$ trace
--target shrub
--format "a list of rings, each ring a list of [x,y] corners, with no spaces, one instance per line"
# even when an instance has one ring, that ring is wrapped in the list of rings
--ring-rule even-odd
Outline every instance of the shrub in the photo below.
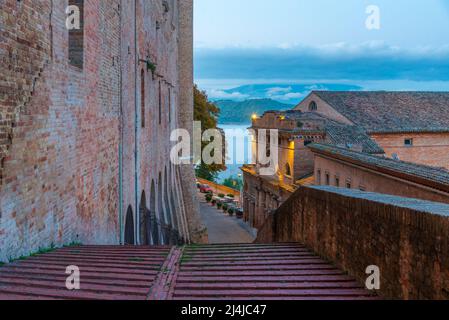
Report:
[[[212,198],[212,195],[210,194],[206,194],[205,198],[207,202],[211,202]]]
[[[218,193],[218,197],[223,198],[225,197],[225,194],[220,193],[219,195]]]
[[[223,204],[223,208],[222,206],[223,210],[224,211],[226,212],[227,211],[229,207],[228,208],[228,204]]]
[[[222,203],[221,202],[217,202],[217,207],[219,210],[222,206]]]
[[[234,215],[234,209],[232,208],[231,207],[228,211],[229,215],[232,216]]]

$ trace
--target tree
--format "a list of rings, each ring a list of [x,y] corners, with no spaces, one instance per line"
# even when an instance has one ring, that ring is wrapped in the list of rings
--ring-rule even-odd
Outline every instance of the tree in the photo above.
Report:
[[[230,178],[225,179],[223,183],[223,185],[233,189],[236,190],[240,191],[241,190],[243,186],[243,182],[242,178],[238,177],[239,178],[232,177],[228,177]]]
[[[220,109],[214,104],[208,100],[207,94],[203,91],[199,90],[195,84],[194,89],[194,121],[201,121],[202,133],[209,129],[217,129],[218,120],[217,120],[220,113]],[[204,163],[203,161],[197,166],[196,171],[196,175],[201,178],[211,181],[216,181],[217,176],[219,172],[226,170],[224,158],[222,164],[213,164],[209,165]],[[208,144],[208,142],[202,142],[202,152]]]

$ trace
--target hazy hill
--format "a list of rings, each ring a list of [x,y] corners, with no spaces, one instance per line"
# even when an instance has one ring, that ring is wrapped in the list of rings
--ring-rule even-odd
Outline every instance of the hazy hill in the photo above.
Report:
[[[242,101],[222,100],[213,102],[221,109],[219,123],[223,124],[236,123],[248,123],[251,121],[251,117],[254,113],[260,116],[265,112],[271,110],[285,110],[292,109],[295,105],[286,104],[270,99],[253,99],[249,100]]]

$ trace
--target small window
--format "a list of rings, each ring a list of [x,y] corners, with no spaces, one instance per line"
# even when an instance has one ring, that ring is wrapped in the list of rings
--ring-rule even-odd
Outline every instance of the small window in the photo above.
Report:
[[[347,189],[351,189],[352,187],[351,181],[352,180],[348,179],[346,181],[346,187]]]
[[[285,168],[285,175],[291,177],[291,168],[289,164],[290,163],[286,163]]]
[[[305,142],[304,140],[304,146],[307,146],[313,143],[314,142],[310,140],[306,140]]]
[[[327,173],[325,174],[325,178],[326,182],[325,180],[327,186],[331,185],[330,184],[330,177],[329,173]]]
[[[414,146],[413,145],[413,139],[405,139],[404,141],[404,145],[408,147]]]
[[[340,187],[340,178],[337,176],[335,176],[335,185],[336,187]]]
[[[309,111],[317,111],[318,108],[316,103],[317,102],[313,101],[309,104]]]
[[[317,184],[320,185],[321,185],[321,170],[317,170]]]
[[[76,20],[77,16],[78,11],[79,13],[79,28],[75,28],[68,31],[68,56],[70,65],[74,66],[80,69],[83,69],[84,49],[84,0],[69,0],[69,6],[75,6],[78,8],[76,12],[72,10],[71,14]]]

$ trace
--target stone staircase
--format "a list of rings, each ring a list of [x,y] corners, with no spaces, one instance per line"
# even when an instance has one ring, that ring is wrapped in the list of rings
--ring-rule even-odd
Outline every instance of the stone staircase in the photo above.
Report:
[[[337,300],[376,299],[374,295],[360,286],[355,280],[327,262],[318,257],[303,246],[295,243],[276,244],[209,245],[176,247],[147,247],[85,246],[65,248],[19,261],[0,267],[0,299],[77,299],[186,300],[312,300]],[[78,265],[81,275],[81,289],[70,291],[66,289],[66,266]]]

